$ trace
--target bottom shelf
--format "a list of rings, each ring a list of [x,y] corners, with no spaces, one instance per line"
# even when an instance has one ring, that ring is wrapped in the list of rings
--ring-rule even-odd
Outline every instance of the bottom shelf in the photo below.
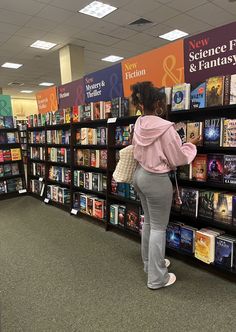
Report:
[[[76,215],[72,213],[71,214],[76,216],[79,217],[83,217],[87,218],[86,217],[90,219],[95,221],[100,222],[103,224],[106,224],[107,223],[106,219],[101,219],[91,215],[78,211]]]
[[[29,190],[28,195],[29,195],[42,201],[43,201],[44,197],[40,196],[41,195],[30,191]]]
[[[44,203],[47,204],[49,204],[50,205],[61,209],[67,212],[71,211],[70,210],[70,205],[66,205],[62,203],[56,202],[51,200],[50,199],[48,203]]]
[[[24,195],[28,194],[26,193],[28,192],[22,193],[21,194],[17,191],[12,192],[3,194],[0,194],[0,201],[2,200],[18,197]]]

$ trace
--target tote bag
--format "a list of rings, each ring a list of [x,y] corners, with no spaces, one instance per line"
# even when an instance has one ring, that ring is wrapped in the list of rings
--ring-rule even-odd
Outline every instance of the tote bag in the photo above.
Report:
[[[132,183],[135,170],[137,166],[137,162],[134,158],[133,147],[134,146],[130,145],[120,150],[119,154],[120,158],[120,159],[113,174],[113,177],[116,182],[125,183]]]

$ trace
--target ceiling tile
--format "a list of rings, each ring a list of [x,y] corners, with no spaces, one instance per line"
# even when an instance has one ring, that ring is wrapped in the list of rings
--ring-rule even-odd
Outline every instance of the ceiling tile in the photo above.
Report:
[[[41,39],[45,34],[45,30],[35,29],[31,27],[30,29],[26,27],[22,27],[22,28],[16,31],[15,35],[20,36],[36,39],[35,40]]]
[[[211,26],[206,23],[200,22],[202,21],[197,20],[193,17],[185,14],[182,14],[165,21],[167,22],[164,22],[169,26],[174,29],[179,29],[190,34],[194,33],[200,30],[201,29],[205,29],[205,31],[211,29]]]
[[[110,32],[109,35],[122,39],[125,39],[133,36],[136,35],[137,32],[134,30],[122,27],[118,27],[118,28]]]
[[[106,21],[114,23],[121,26],[126,25],[127,25],[132,22],[140,18],[139,15],[136,15],[128,12],[122,9],[119,9],[113,12],[109,15],[105,16],[103,20]]]
[[[75,0],[66,0],[68,1],[62,0],[54,0],[49,4],[51,5],[68,10],[72,10],[72,11],[76,12],[76,11],[81,9],[89,3],[89,1],[87,0],[79,0],[81,1]],[[92,2],[91,0],[90,2]]]
[[[235,16],[223,10],[219,7],[211,3],[210,3],[203,5],[187,12],[187,13],[195,18],[198,18],[203,21],[211,25],[219,26],[225,23],[234,21],[235,20]]]
[[[23,25],[32,18],[31,17],[30,15],[27,15],[13,11],[7,10],[2,9],[1,11],[0,9],[0,22],[10,23],[14,22],[15,25]]]
[[[235,14],[236,14],[236,2],[230,2],[227,0],[213,0],[212,3],[222,8],[230,13]]]
[[[161,4],[156,2],[157,1],[150,0],[146,1],[140,0],[133,0],[123,7],[121,9],[145,18],[145,13],[149,12],[156,9],[161,6]]]
[[[55,28],[59,24],[50,20],[38,17],[33,17],[30,21],[25,24],[25,27],[33,28],[37,29],[38,28],[41,30],[50,31]]]
[[[151,35],[155,37],[156,37],[162,34],[169,32],[171,29],[171,27],[165,24],[157,24],[157,25],[153,27],[146,30],[145,29],[145,34]]]
[[[5,23],[0,22],[0,32],[7,35],[12,34],[14,34],[18,29],[19,31],[19,26],[17,25]]]
[[[0,3],[0,8],[3,9],[11,10],[25,14],[30,15],[34,15],[42,9],[45,5],[45,4],[31,0],[22,0],[18,1],[14,0],[1,0]]]
[[[49,5],[49,6],[44,7],[37,15],[39,17],[43,17],[41,18],[47,19],[61,23],[73,15],[73,12],[63,9],[55,7]]]
[[[82,32],[75,35],[75,37],[77,37],[80,39],[98,44],[102,45],[106,45],[108,46],[113,44],[120,40],[117,38],[112,37],[108,35],[100,34],[95,32],[89,31],[82,31]]]
[[[104,34],[109,35],[110,35],[110,32],[118,28],[119,26],[115,24],[108,22],[107,22],[103,20],[96,20],[90,27],[89,25],[87,29],[93,31]]]
[[[76,13],[70,17],[70,19],[64,21],[62,25],[66,24],[66,25],[75,27],[77,30],[78,31],[84,30],[92,26],[98,22],[99,22],[99,19],[89,16],[78,13]]]
[[[145,14],[145,18],[152,20],[154,22],[159,23],[163,22],[164,24],[166,20],[171,18],[180,14],[180,12],[173,8],[171,8],[163,5],[158,8]]]
[[[172,1],[168,3],[168,6],[174,8],[183,12],[187,11],[188,10],[192,9],[208,2],[207,0],[197,0],[199,1],[193,0],[181,0],[175,1],[177,0],[170,0]]]

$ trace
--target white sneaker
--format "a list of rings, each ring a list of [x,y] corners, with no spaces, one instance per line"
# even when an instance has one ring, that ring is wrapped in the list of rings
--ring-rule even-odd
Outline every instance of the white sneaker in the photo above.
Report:
[[[169,273],[169,277],[170,277],[168,282],[166,283],[164,287],[166,287],[170,286],[175,283],[176,279],[176,277],[174,273]]]
[[[165,265],[167,269],[169,267],[171,263],[170,264],[170,260],[166,259],[165,260]]]

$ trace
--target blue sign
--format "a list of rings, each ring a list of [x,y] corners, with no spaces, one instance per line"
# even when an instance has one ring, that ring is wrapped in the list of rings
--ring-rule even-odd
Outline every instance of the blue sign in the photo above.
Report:
[[[100,101],[107,101],[117,97],[123,97],[123,93],[122,72],[121,65],[120,63],[98,71],[85,76],[84,78],[85,100],[86,103]]]

